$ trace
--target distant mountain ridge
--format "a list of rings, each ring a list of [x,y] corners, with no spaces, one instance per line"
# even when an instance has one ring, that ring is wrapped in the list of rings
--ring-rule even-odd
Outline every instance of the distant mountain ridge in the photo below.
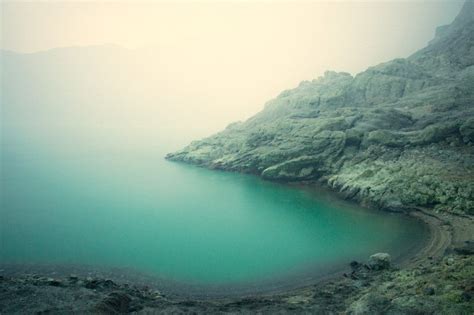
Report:
[[[285,91],[265,105],[265,109],[245,122],[231,124],[224,131],[202,140],[194,142],[182,150],[167,155],[168,159],[186,162],[212,168],[256,174],[268,179],[288,181],[316,181],[366,205],[397,211],[415,207],[425,207],[443,211],[474,214],[474,2],[468,0],[452,24],[437,28],[436,36],[427,46],[406,59],[396,59],[370,68],[354,77],[346,73],[326,72],[324,76],[312,81],[302,81],[297,88]]]

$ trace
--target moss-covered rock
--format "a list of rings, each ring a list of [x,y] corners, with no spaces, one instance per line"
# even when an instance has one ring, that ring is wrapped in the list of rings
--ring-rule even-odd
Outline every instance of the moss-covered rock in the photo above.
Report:
[[[304,81],[296,88],[282,92],[277,98],[268,102],[264,110],[243,123],[232,124],[222,132],[201,141],[194,142],[179,152],[168,155],[170,159],[179,160],[213,168],[257,174],[269,179],[295,181],[317,180],[342,193],[345,197],[357,200],[364,204],[397,211],[412,207],[429,207],[441,211],[474,213],[474,67],[471,56],[474,46],[474,4],[467,2],[458,18],[449,26],[443,28],[428,46],[407,59],[398,59],[375,66],[353,77],[346,73],[326,72],[324,76],[312,81]]]

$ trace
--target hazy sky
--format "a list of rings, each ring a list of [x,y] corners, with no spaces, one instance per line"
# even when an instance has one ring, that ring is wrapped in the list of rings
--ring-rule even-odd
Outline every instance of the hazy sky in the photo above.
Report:
[[[326,70],[346,71],[355,74],[372,65],[399,57],[406,57],[425,45],[433,37],[436,26],[450,23],[459,11],[464,1],[443,1],[330,1],[275,1],[253,2],[249,1],[191,2],[183,1],[155,2],[123,1],[119,2],[101,1],[84,2],[74,1],[42,2],[2,2],[2,17],[1,22],[2,48],[19,52],[34,52],[57,47],[114,44],[139,51],[152,46],[153,57],[170,70],[169,84],[174,85],[176,94],[189,95],[189,102],[181,106],[196,115],[207,116],[210,122],[202,122],[211,130],[217,130],[233,121],[247,118],[260,110],[265,102],[279,94],[282,90],[294,87],[302,80],[310,80],[319,76]]]
[[[131,48],[154,44],[179,47],[199,45],[209,52],[230,45],[235,57],[252,47],[259,52],[269,53],[279,50],[300,52],[300,57],[307,55],[337,58],[347,53],[346,48],[357,49],[352,53],[363,52],[373,57],[381,54],[408,54],[432,36],[434,26],[450,22],[461,7],[463,0],[428,1],[261,1],[223,1],[147,1],[38,1],[34,2],[2,1],[2,47],[16,51],[29,52],[64,46],[112,43]]]

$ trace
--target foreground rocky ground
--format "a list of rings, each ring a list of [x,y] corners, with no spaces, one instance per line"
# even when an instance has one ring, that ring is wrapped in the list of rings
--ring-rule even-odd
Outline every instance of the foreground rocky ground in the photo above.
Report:
[[[474,244],[467,242],[465,246],[437,261],[430,260],[411,268],[399,270],[385,265],[364,264],[351,261],[351,271],[328,281],[282,294],[262,295],[229,299],[202,299],[167,297],[155,288],[118,282],[98,276],[84,277],[73,275],[63,277],[35,274],[25,274],[21,276],[0,276],[0,314],[13,314],[36,313],[40,314],[101,313],[172,314],[195,313],[263,313],[268,314],[303,313],[345,314],[474,314]]]
[[[202,294],[190,295],[188,290],[172,290],[146,275],[136,275],[128,270],[98,269],[85,266],[70,266],[0,265],[0,314],[72,314],[94,313],[101,314],[128,313],[143,314],[183,314],[246,313],[279,314],[292,313],[315,314],[474,314],[474,242],[470,241],[474,233],[474,217],[466,215],[436,214],[421,209],[412,212],[412,216],[422,220],[430,227],[430,236],[419,252],[392,263],[388,254],[378,254],[363,262],[349,261],[345,272],[336,274],[328,279],[295,289],[237,296],[224,294],[218,296]]]

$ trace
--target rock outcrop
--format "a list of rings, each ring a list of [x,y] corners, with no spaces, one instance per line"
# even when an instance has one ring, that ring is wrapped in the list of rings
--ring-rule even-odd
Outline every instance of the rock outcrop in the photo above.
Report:
[[[377,253],[375,254],[370,256],[370,258],[368,262],[368,266],[373,270],[378,270],[387,269],[390,267],[391,261],[391,256],[387,253]]]
[[[163,294],[147,284],[131,284],[117,280],[113,281],[94,272],[94,278],[86,278],[82,275],[66,277],[55,274],[56,279],[62,286],[52,286],[48,281],[49,274],[32,274],[31,266],[24,267],[30,272],[13,275],[0,274],[0,312],[4,314],[118,314],[122,313],[143,314],[320,314],[474,314],[474,256],[454,254],[435,262],[429,262],[408,270],[385,269],[377,270],[368,269],[365,264],[351,263],[353,273],[283,293],[226,298],[217,298],[209,297],[202,299],[195,297]],[[93,289],[86,284],[91,282],[98,284]]]
[[[397,211],[415,207],[425,207],[448,212],[474,214],[474,2],[467,1],[461,12],[452,24],[438,28],[435,38],[423,49],[405,59],[397,59],[370,68],[354,77],[347,73],[326,72],[324,76],[310,82],[305,80],[296,88],[282,92],[279,96],[266,104],[264,110],[246,121],[229,125],[224,131],[205,139],[194,142],[180,151],[167,155],[168,159],[187,162],[210,168],[256,174],[271,180],[296,181],[317,181],[365,205]]]

